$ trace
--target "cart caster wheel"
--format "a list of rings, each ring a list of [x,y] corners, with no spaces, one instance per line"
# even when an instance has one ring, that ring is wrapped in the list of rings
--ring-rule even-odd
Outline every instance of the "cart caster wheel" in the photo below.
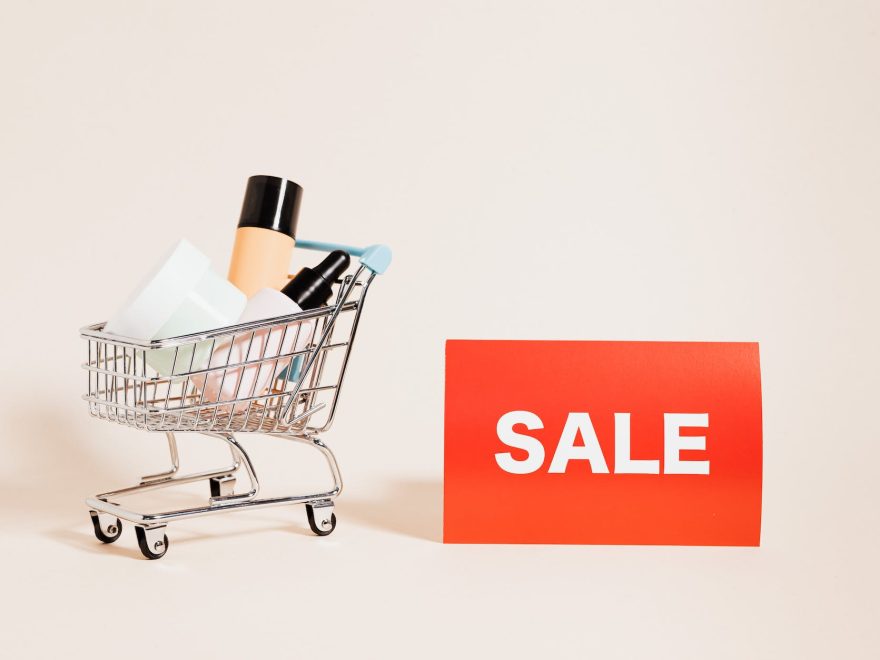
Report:
[[[112,543],[119,539],[121,535],[122,525],[120,520],[116,518],[114,523],[112,517],[100,514],[91,510],[90,515],[96,538],[102,542],[108,544]]]
[[[154,560],[163,557],[167,551],[169,543],[167,535],[164,534],[164,527],[147,529],[139,526],[136,526],[135,530],[139,547],[143,555],[148,559]]]
[[[317,536],[326,536],[333,532],[336,526],[336,519],[332,504],[328,506],[315,506],[311,504],[305,504],[308,522],[311,529]]]

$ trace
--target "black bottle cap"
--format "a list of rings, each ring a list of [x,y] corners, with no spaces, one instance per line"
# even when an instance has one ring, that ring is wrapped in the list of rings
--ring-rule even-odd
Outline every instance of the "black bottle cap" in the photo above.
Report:
[[[256,227],[275,230],[295,238],[296,229],[302,194],[302,188],[294,182],[278,177],[263,175],[249,177],[241,212],[238,227]]]
[[[314,268],[303,268],[281,291],[299,305],[301,309],[306,310],[316,308],[326,304],[332,293],[332,284],[343,274],[350,264],[350,257],[345,251],[337,250],[332,252],[319,264]]]

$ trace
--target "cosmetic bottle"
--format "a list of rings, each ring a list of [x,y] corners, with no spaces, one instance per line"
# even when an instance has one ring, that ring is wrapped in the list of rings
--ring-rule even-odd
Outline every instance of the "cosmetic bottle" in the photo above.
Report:
[[[234,243],[228,276],[230,282],[250,297],[263,288],[281,289],[286,283],[293,248],[302,193],[302,188],[294,182],[279,177],[259,175],[249,177]]]
[[[211,269],[210,259],[186,240],[181,240],[159,263],[129,297],[119,310],[104,326],[103,332],[144,340],[161,339],[209,330],[234,323],[245,308],[247,300],[243,293]],[[211,340],[174,348],[146,350],[146,361],[161,375],[177,374],[205,367],[211,354]]]
[[[304,351],[312,340],[315,324],[312,319],[277,327],[262,329],[252,333],[242,331],[234,341],[218,345],[213,351],[209,366],[211,370],[204,380],[202,403],[216,403],[237,399],[263,396],[271,385],[295,360],[293,353]],[[315,268],[304,268],[280,291],[270,288],[262,288],[248,302],[238,323],[243,323],[293,314],[325,305],[332,294],[332,285],[349,266],[351,257],[343,251],[333,251]],[[233,412],[247,410],[248,402],[236,403]],[[220,406],[220,412],[230,412],[227,407]],[[278,360],[266,359],[281,356]]]

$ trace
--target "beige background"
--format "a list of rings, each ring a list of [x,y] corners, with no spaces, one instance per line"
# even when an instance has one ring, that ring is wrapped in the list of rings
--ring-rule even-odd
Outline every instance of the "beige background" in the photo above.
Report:
[[[880,13],[876,2],[468,2],[31,2],[5,5],[0,22],[3,335],[2,384],[2,647],[7,657],[192,657],[447,657],[869,657],[878,654],[878,352],[877,262],[880,173]],[[130,525],[114,547],[95,542],[82,499],[164,467],[163,440],[91,420],[82,401],[80,325],[101,320],[170,242],[187,235],[225,269],[246,177],[256,172],[289,176],[304,185],[301,237],[393,245],[396,263],[372,291],[336,425],[326,440],[337,449],[347,482],[333,537],[311,538],[302,508],[267,510],[177,524],[164,561],[140,561]],[[445,547],[440,544],[443,342],[447,337],[760,340],[766,424],[763,546],[759,549],[615,547]],[[315,480],[310,456],[279,441],[254,437],[247,445],[275,490],[305,488]],[[206,439],[186,441],[183,458],[204,467],[218,455]]]

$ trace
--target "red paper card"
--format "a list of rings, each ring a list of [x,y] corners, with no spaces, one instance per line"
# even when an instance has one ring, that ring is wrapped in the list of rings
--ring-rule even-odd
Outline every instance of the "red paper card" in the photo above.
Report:
[[[449,340],[446,346],[445,459],[444,474],[444,543],[558,543],[709,545],[756,545],[760,544],[762,469],[762,416],[758,344],[752,343]]]

